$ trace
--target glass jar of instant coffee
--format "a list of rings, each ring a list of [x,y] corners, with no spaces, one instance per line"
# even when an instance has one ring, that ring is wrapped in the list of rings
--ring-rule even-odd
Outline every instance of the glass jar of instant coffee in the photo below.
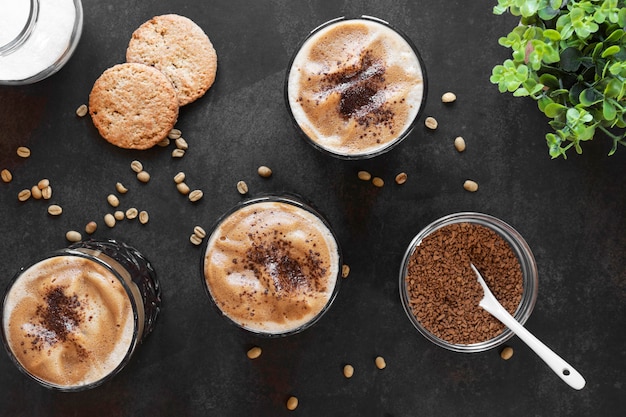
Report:
[[[529,317],[536,302],[538,287],[537,266],[530,248],[521,235],[507,223],[490,215],[473,212],[462,212],[443,217],[433,222],[420,231],[409,244],[402,263],[399,280],[400,298],[409,321],[425,337],[436,345],[453,351],[469,353],[485,351],[500,345],[513,336],[513,332],[477,305],[484,294],[471,268],[470,263],[474,264],[484,277],[490,289],[503,306],[523,325]]]

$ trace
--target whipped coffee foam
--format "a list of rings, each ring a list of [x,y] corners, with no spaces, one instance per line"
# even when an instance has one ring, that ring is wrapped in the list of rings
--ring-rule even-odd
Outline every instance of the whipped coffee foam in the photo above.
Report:
[[[353,19],[334,22],[312,34],[304,43],[294,58],[287,80],[288,100],[293,117],[304,133],[317,145],[335,154],[349,156],[373,154],[392,145],[410,129],[423,102],[424,90],[423,74],[419,59],[411,46],[402,36],[385,24],[370,19]]]
[[[14,356],[24,369],[37,378],[56,387],[74,387],[88,384],[98,381],[113,371],[122,361],[134,342],[133,335],[135,327],[134,315],[129,296],[116,276],[97,262],[77,256],[55,256],[39,262],[22,273],[6,295],[3,314],[3,324],[6,341]]]
[[[243,206],[231,214],[219,224],[208,241],[204,263],[204,273],[207,286],[215,303],[227,317],[242,327],[252,331],[273,334],[284,334],[299,328],[318,317],[333,296],[339,267],[339,251],[332,233],[316,215],[300,207],[285,202],[263,201]]]

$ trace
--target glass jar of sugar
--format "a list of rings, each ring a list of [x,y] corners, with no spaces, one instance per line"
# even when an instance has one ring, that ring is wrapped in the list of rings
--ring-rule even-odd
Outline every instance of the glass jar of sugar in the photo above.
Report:
[[[82,32],[83,20],[83,12],[81,0],[0,0],[0,84],[11,85],[31,84],[44,79],[57,72],[69,59],[73,53],[78,43]]]

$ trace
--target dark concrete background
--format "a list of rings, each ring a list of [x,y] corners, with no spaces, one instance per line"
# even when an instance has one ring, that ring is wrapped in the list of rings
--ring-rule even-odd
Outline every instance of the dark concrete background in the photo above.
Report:
[[[550,160],[544,139],[548,123],[532,101],[501,94],[489,81],[492,68],[510,54],[496,42],[516,24],[514,17],[492,15],[493,2],[446,1],[106,1],[84,0],[85,18],[83,36],[74,56],[58,74],[33,86],[0,88],[0,168],[10,168],[15,178],[10,184],[0,183],[0,284],[3,288],[20,266],[45,252],[67,245],[63,234],[94,219],[101,225],[95,236],[119,238],[139,248],[154,263],[163,285],[164,305],[155,330],[127,367],[108,384],[87,392],[67,394],[48,391],[23,377],[3,352],[0,356],[0,416],[281,416],[619,416],[626,407],[626,277],[625,266],[626,148],[607,158],[610,145],[600,137],[566,160]],[[412,328],[401,307],[398,291],[398,272],[405,248],[422,227],[439,217],[459,211],[479,211],[499,217],[520,231],[534,251],[539,271],[539,297],[526,327],[578,369],[588,381],[582,392],[570,389],[516,337],[509,341],[516,355],[504,362],[496,350],[470,355],[449,352],[428,342]],[[187,241],[195,224],[209,227],[226,210],[241,199],[234,184],[245,179],[252,194],[287,191],[302,194],[324,212],[337,233],[351,271],[329,313],[313,328],[289,338],[270,340],[254,337],[231,326],[212,309],[201,283],[199,269],[201,250]],[[299,137],[292,126],[282,97],[286,66],[299,41],[315,26],[338,15],[374,15],[393,23],[416,43],[428,68],[429,96],[423,118],[434,115],[440,123],[437,131],[428,131],[421,122],[408,139],[389,153],[365,162],[341,161],[322,154]],[[124,61],[126,46],[133,30],[152,16],[172,12],[190,17],[204,29],[213,42],[219,57],[217,82],[206,96],[181,110],[178,126],[189,143],[188,155],[178,161],[170,157],[171,147],[140,152],[117,149],[99,137],[89,118],[78,119],[73,111],[86,100],[94,80],[108,67]],[[101,218],[109,209],[106,198],[119,180],[131,189],[121,200],[124,207],[134,206],[151,213],[148,225],[126,220],[108,231]],[[17,202],[17,192],[49,177],[54,191],[52,201],[65,209],[58,219],[46,215],[46,201]],[[172,178],[179,171],[186,171],[190,187],[203,189],[205,198],[194,205],[176,191]],[[128,165],[133,159],[140,159],[153,178],[147,185],[138,183]],[[381,190],[357,179],[356,172],[363,168],[387,181]],[[250,362],[244,353],[254,344],[264,348],[261,358]],[[466,138],[467,152],[458,154],[451,143],[458,134]],[[290,413],[283,405],[290,394],[300,398],[300,408]],[[466,193],[461,184],[469,177],[481,185],[478,193]],[[258,165],[270,165],[275,174],[268,180],[255,174]],[[33,156],[23,161],[14,154],[19,145],[30,146]],[[444,106],[438,98],[448,90],[458,95],[456,103]],[[341,375],[344,363],[354,364],[356,374],[349,381]],[[392,179],[402,170],[408,174],[407,184],[398,187]],[[388,367],[381,372],[373,365],[377,354],[385,357]]]

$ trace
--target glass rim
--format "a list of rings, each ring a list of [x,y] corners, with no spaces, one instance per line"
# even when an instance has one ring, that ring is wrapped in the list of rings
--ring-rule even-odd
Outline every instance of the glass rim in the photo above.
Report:
[[[324,215],[307,200],[299,195],[292,193],[282,193],[278,194],[262,194],[244,199],[229,208],[215,221],[202,245],[200,264],[200,278],[205,292],[209,299],[210,303],[222,318],[238,329],[257,336],[267,338],[281,338],[299,333],[313,326],[326,314],[334,302],[340,290],[343,258],[341,249],[337,235]],[[292,205],[308,212],[318,218],[326,228],[334,240],[337,252],[338,268],[332,293],[321,310],[310,320],[298,326],[282,332],[273,332],[251,329],[240,324],[222,311],[212,295],[205,277],[204,269],[208,245],[213,235],[222,223],[234,213],[243,208],[265,202],[278,202]]]
[[[487,227],[495,232],[507,242],[515,254],[519,262],[523,278],[523,288],[521,300],[513,316],[522,325],[528,320],[535,306],[538,290],[538,272],[535,258],[529,246],[523,237],[511,226],[502,220],[490,215],[478,212],[469,211],[450,214],[437,219],[426,226],[412,239],[405,252],[399,273],[399,289],[402,306],[411,324],[428,340],[439,346],[455,352],[468,353],[483,352],[499,346],[515,335],[507,326],[503,331],[493,338],[481,342],[470,344],[455,344],[438,337],[425,328],[414,315],[411,310],[406,283],[407,270],[410,259],[416,248],[426,236],[445,226],[458,223],[468,223],[477,224]]]
[[[67,248],[63,248],[46,254],[34,261],[20,268],[10,281],[6,288],[2,301],[0,313],[0,321],[2,325],[0,332],[1,337],[6,351],[11,360],[21,372],[41,385],[47,388],[58,391],[67,392],[76,392],[91,389],[103,384],[115,376],[126,366],[139,342],[139,320],[138,307],[133,294],[127,282],[115,268],[115,267],[104,260],[98,258],[93,255],[75,249]],[[14,285],[25,272],[43,262],[56,257],[70,256],[83,258],[96,263],[105,268],[114,275],[123,287],[126,294],[130,302],[133,314],[133,333],[128,349],[119,364],[108,373],[98,380],[86,384],[74,385],[62,385],[56,384],[39,377],[28,371],[24,365],[18,360],[10,346],[8,339],[5,333],[5,309],[6,301]],[[109,258],[109,255],[101,254]]]
[[[410,37],[404,32],[387,21],[370,15],[362,15],[350,16],[346,15],[331,19],[319,25],[307,33],[305,37],[298,43],[289,61],[286,72],[283,89],[283,94],[290,119],[300,136],[302,137],[312,146],[323,153],[342,160],[364,160],[373,158],[386,153],[394,148],[402,142],[412,133],[425,109],[428,93],[428,78],[424,61],[417,47]],[[347,154],[338,152],[328,147],[323,146],[311,138],[304,131],[294,116],[291,104],[289,98],[289,81],[292,68],[295,60],[305,43],[313,36],[322,30],[337,23],[342,22],[352,21],[365,20],[380,24],[397,33],[408,45],[415,55],[419,63],[423,87],[421,100],[418,110],[410,124],[394,139],[386,144],[371,151]]]

